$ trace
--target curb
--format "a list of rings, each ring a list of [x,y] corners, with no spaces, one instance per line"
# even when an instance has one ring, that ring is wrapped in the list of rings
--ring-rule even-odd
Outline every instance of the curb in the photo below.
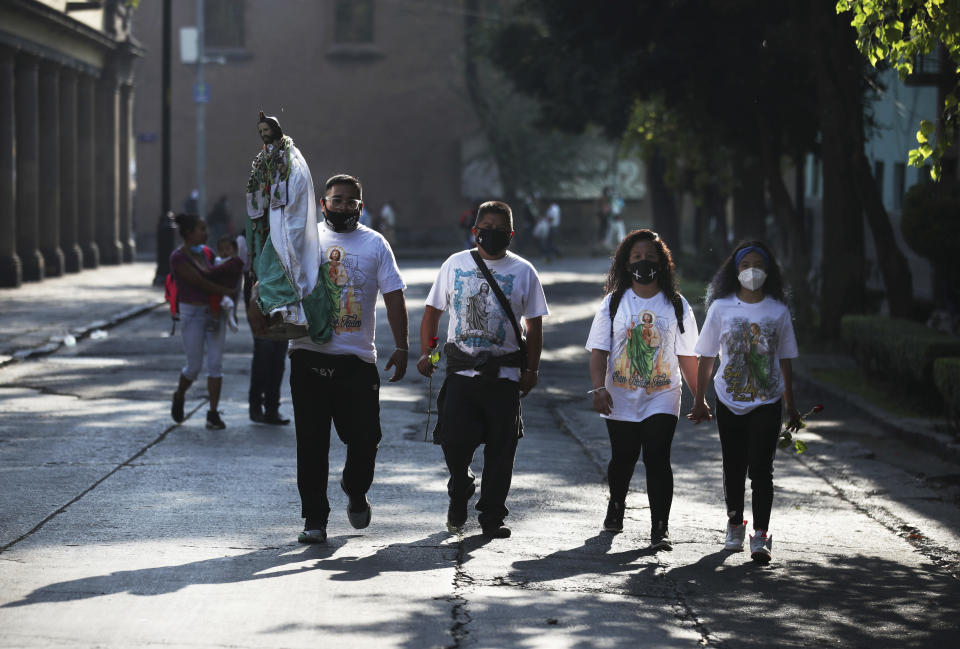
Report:
[[[108,330],[126,321],[148,312],[167,303],[162,297],[147,304],[130,307],[106,319],[96,320],[84,326],[69,329],[69,333],[78,341],[89,338],[93,332],[100,330]],[[54,337],[48,342],[34,347],[17,350],[11,355],[0,355],[0,368],[30,359],[48,355],[57,351],[66,345],[62,337]]]
[[[876,407],[857,395],[845,391],[835,386],[810,377],[804,372],[794,368],[793,376],[795,383],[833,395],[858,410],[862,417],[877,426],[892,433],[904,441],[910,442],[923,449],[934,453],[948,456],[953,460],[960,460],[960,439],[948,433],[938,431],[933,428],[934,420],[897,417],[883,411],[878,412]]]

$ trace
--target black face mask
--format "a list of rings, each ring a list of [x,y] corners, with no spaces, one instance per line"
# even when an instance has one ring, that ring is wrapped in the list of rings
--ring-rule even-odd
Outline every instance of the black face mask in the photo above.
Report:
[[[355,229],[359,220],[359,213],[355,212],[339,212],[328,209],[324,209],[324,217],[326,222],[335,232],[347,232]]]
[[[647,260],[640,260],[629,265],[629,272],[633,279],[639,283],[644,285],[652,283],[656,280],[658,268],[658,263]]]
[[[494,229],[478,229],[476,239],[478,246],[490,255],[495,256],[504,251],[509,245],[511,238],[511,232]]]

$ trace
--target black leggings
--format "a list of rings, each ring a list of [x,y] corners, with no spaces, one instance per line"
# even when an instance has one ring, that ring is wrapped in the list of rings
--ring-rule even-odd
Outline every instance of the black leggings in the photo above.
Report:
[[[631,422],[607,419],[606,423],[611,444],[611,458],[608,468],[608,481],[611,501],[624,502],[636,464],[642,453],[646,473],[647,491],[652,524],[668,522],[673,493],[673,477],[670,459],[671,444],[678,420],[676,416],[656,413],[640,422]]]
[[[781,425],[781,401],[760,406],[742,415],[735,414],[717,399],[715,411],[722,450],[723,466],[723,484],[728,520],[739,525],[743,520],[745,489],[745,479],[748,474],[751,481],[754,529],[768,530],[773,498],[773,466]]]

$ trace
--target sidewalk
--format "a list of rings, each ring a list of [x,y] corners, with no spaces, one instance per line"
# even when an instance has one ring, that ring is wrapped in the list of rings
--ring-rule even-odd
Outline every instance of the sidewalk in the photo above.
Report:
[[[822,395],[824,400],[842,401],[845,405],[855,410],[860,417],[881,429],[886,431],[925,450],[940,454],[955,461],[960,459],[960,437],[947,431],[944,418],[915,418],[898,416],[882,409],[859,395],[832,384],[814,378],[812,370],[836,368],[855,367],[856,363],[851,357],[842,355],[812,354],[802,354],[793,363],[796,388],[809,394]]]
[[[63,346],[87,337],[164,304],[163,288],[152,286],[156,266],[154,262],[139,261],[128,264],[105,266],[38,282],[27,283],[16,289],[0,289],[0,367],[34,356],[51,353]]]

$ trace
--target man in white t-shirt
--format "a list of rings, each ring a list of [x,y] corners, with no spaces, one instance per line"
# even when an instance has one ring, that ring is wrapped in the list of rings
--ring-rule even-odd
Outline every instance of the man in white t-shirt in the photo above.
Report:
[[[483,534],[490,538],[507,538],[512,532],[502,524],[508,512],[505,503],[509,490],[518,439],[522,436],[520,399],[536,386],[542,342],[542,316],[549,314],[543,289],[535,269],[528,261],[506,250],[514,234],[511,208],[505,203],[493,201],[480,205],[473,230],[478,248],[453,254],[443,264],[427,298],[420,333],[422,355],[417,366],[422,375],[430,376],[435,368],[430,359],[431,341],[436,339],[441,313],[450,310],[446,344],[442,347],[446,362],[446,378],[438,396],[438,420],[433,440],[442,447],[450,476],[447,485],[450,498],[446,524],[451,533],[459,532],[466,521],[469,501],[476,489],[470,467],[477,446],[484,444],[484,466],[480,497],[476,505]],[[516,332],[522,317],[527,340],[522,346]],[[509,306],[509,315],[501,303],[498,290]],[[478,256],[490,274],[484,273],[474,255]]]
[[[329,341],[320,345],[307,336],[290,341],[290,380],[297,439],[297,480],[305,526],[298,539],[302,543],[324,542],[330,506],[327,498],[328,464],[331,421],[335,424],[338,436],[348,447],[340,486],[349,497],[348,519],[353,528],[364,529],[371,521],[371,507],[366,495],[372,483],[381,431],[379,412],[379,375],[376,365],[375,331],[377,294],[381,292],[396,347],[384,369],[396,368],[390,382],[399,381],[406,372],[408,353],[408,320],[404,296],[405,287],[392,251],[382,235],[358,222],[362,207],[362,186],[357,178],[342,173],[327,180],[321,204],[324,221],[318,225],[321,264],[318,283],[325,287],[332,303],[331,324],[334,332]]]

